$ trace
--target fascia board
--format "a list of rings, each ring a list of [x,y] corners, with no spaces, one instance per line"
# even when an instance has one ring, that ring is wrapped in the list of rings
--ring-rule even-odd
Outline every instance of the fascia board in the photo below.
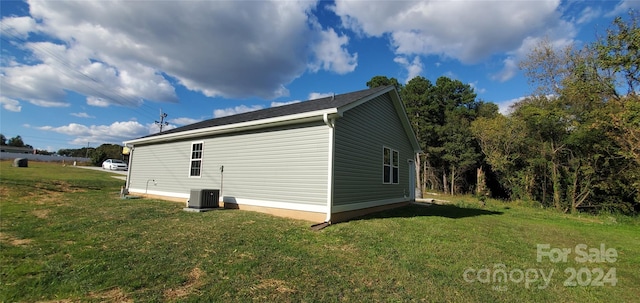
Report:
[[[272,127],[322,120],[324,114],[333,115],[338,113],[338,108],[330,108],[321,110],[270,118],[224,125],[210,127],[181,132],[173,133],[145,138],[141,138],[127,141],[123,141],[125,145],[145,144],[163,142],[204,136],[221,134]]]

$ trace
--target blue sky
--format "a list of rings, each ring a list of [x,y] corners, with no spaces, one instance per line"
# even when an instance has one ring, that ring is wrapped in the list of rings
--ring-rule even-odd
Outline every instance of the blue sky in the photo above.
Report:
[[[615,16],[625,16],[628,9],[640,9],[640,0],[608,1],[377,1],[166,1],[1,1],[0,132],[8,138],[20,135],[26,143],[38,149],[53,151],[64,148],[96,147],[104,143],[117,143],[157,132],[160,109],[167,114],[168,129],[211,118],[363,89],[370,78],[376,75],[394,77],[404,83],[414,76],[422,76],[433,81],[443,75],[472,85],[480,99],[497,103],[503,111],[513,102],[532,92],[517,66],[534,44],[545,38],[558,48],[572,43],[579,45],[593,41],[598,33],[602,35]]]

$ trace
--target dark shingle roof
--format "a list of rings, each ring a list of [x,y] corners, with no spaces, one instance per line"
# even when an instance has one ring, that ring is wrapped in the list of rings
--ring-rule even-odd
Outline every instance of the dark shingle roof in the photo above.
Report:
[[[286,105],[277,107],[273,107],[255,111],[218,118],[211,119],[180,127],[159,133],[154,134],[140,138],[147,138],[162,135],[212,127],[265,119],[285,116],[315,111],[341,107],[357,101],[368,96],[375,94],[388,88],[389,87],[378,87],[369,89],[343,94],[317,99]]]

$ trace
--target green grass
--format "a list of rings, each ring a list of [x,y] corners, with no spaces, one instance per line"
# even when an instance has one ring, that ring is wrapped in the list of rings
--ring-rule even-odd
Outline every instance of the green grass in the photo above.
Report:
[[[120,200],[118,193],[123,183],[106,173],[31,161],[28,168],[12,168],[9,162],[0,162],[0,266],[0,301],[208,301],[337,302],[341,301],[374,302],[439,301],[470,302],[510,301],[539,302],[637,302],[637,286],[640,282],[640,219],[611,216],[569,215],[490,200],[483,209],[470,197],[446,197],[453,204],[428,206],[415,205],[333,225],[318,232],[311,231],[309,222],[280,218],[258,213],[234,210],[191,213],[182,211],[183,204],[156,200]],[[566,263],[536,262],[536,244],[549,244],[551,248],[572,248],[581,243],[597,249],[601,243],[616,250],[619,259],[614,263],[576,263],[573,252]],[[518,279],[517,270],[555,270],[547,288],[541,280],[526,286],[524,282],[466,282],[464,271],[488,269],[491,273],[501,264]],[[617,285],[567,287],[562,284],[569,276],[565,268],[602,269],[605,273],[615,267]]]

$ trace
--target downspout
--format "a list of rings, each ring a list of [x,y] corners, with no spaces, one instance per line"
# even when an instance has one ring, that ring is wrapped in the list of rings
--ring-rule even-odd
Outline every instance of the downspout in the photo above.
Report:
[[[124,191],[123,194],[128,194],[130,185],[132,167],[131,165],[133,157],[134,150],[134,146],[132,144],[129,148],[129,157],[127,174]]]
[[[330,128],[329,132],[328,161],[328,166],[327,189],[327,215],[325,221],[325,226],[330,225],[331,221],[333,201],[333,191],[334,187],[333,182],[334,167],[333,169],[334,161],[334,148],[335,126],[335,119],[329,119],[328,113],[323,113],[323,119],[324,123]]]
[[[327,168],[328,172],[327,181],[327,212],[325,221],[311,226],[311,229],[316,231],[324,228],[331,225],[332,214],[333,198],[333,193],[334,185],[333,187],[334,177],[334,151],[335,129],[335,119],[330,119],[327,113],[323,113],[323,122],[329,127],[328,156],[328,163]]]
[[[323,113],[323,121],[329,128],[328,154],[327,177],[327,212],[325,221],[320,223],[315,224],[311,226],[311,230],[317,231],[331,225],[331,220],[333,201],[333,173],[334,151],[335,119],[329,119],[328,113]]]

